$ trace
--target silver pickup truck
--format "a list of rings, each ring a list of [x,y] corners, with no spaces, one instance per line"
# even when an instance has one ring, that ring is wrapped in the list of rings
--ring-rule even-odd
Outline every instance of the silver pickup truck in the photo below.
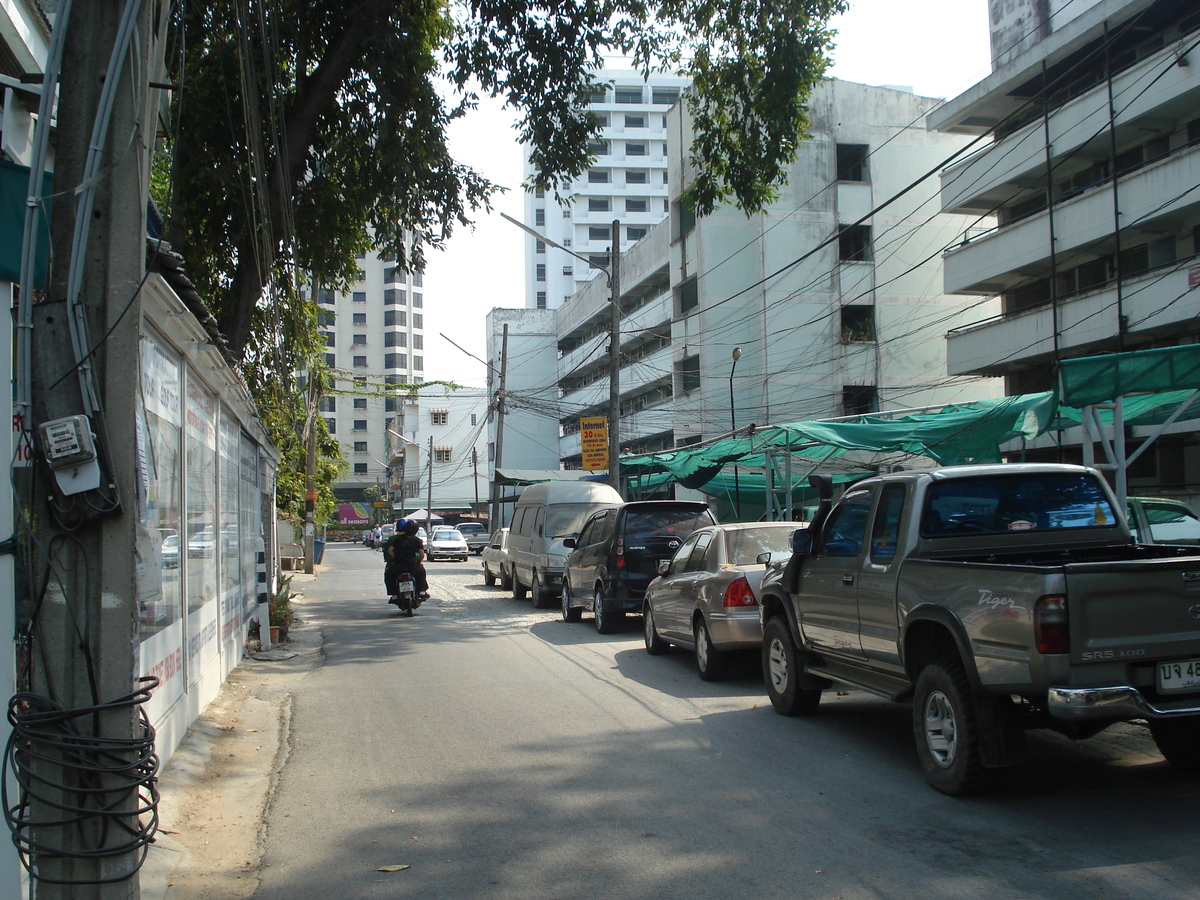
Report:
[[[854,483],[832,507],[829,479],[814,477],[823,501],[809,528],[793,533],[791,561],[768,572],[762,581],[763,670],[773,707],[785,716],[815,713],[824,690],[835,685],[855,687],[892,700],[912,702],[914,737],[923,768],[933,788],[954,796],[982,792],[993,785],[1004,768],[1025,760],[1025,729],[1046,726],[1074,738],[1090,737],[1116,721],[1145,719],[1161,752],[1174,767],[1200,771],[1200,560],[1195,547],[1136,544],[1106,482],[1091,468],[1052,464],[1011,464],[893,473]]]

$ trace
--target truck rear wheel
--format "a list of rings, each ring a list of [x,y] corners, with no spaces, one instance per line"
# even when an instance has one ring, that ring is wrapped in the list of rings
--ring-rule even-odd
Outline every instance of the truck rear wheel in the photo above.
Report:
[[[997,781],[1001,770],[986,768],[982,765],[979,734],[980,724],[968,677],[960,661],[955,659],[933,661],[921,671],[917,679],[913,704],[913,726],[918,755],[929,783],[937,790],[950,796],[965,796],[988,791]]]
[[[1200,717],[1186,717],[1188,718],[1159,720],[1150,722],[1149,729],[1160,752],[1171,766],[1183,772],[1193,773],[1200,772]]]
[[[821,690],[802,689],[798,684],[801,674],[800,657],[786,621],[777,616],[769,620],[764,629],[762,652],[763,676],[771,702],[777,713],[790,716],[811,714],[817,711],[821,698]]]

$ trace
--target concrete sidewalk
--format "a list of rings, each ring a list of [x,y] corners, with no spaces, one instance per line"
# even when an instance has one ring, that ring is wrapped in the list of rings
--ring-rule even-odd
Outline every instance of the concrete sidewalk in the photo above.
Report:
[[[279,771],[287,757],[292,683],[320,664],[322,636],[318,627],[309,623],[307,611],[319,598],[318,580],[323,566],[317,566],[317,574],[291,573],[296,618],[289,631],[289,640],[266,652],[247,656],[229,677],[214,700],[195,721],[159,776],[159,833],[139,874],[141,895],[150,900],[242,900],[251,896],[258,885],[258,864],[263,848],[264,813]]]

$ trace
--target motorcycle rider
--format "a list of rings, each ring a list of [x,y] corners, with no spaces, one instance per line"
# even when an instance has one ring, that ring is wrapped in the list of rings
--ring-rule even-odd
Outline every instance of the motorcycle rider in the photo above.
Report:
[[[396,525],[396,530],[383,549],[385,560],[385,584],[390,598],[398,593],[398,576],[405,572],[411,573],[420,600],[428,599],[428,584],[425,569],[421,562],[424,556],[424,547],[417,533],[420,525],[414,520],[400,520]]]

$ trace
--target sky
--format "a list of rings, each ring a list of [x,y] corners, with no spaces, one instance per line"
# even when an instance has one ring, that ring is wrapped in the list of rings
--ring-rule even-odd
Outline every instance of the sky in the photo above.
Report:
[[[514,117],[497,102],[483,102],[480,108],[454,125],[449,137],[455,159],[509,190],[495,199],[491,214],[477,213],[474,228],[457,228],[442,251],[430,251],[424,279],[426,297],[425,378],[481,387],[486,383],[485,327],[487,314],[493,307],[516,308],[524,307],[524,233],[498,215],[502,211],[520,220],[523,215],[521,149],[512,126]],[[987,0],[851,0],[850,11],[830,22],[838,32],[830,76],[866,84],[910,87],[919,95],[950,99],[990,74]]]

